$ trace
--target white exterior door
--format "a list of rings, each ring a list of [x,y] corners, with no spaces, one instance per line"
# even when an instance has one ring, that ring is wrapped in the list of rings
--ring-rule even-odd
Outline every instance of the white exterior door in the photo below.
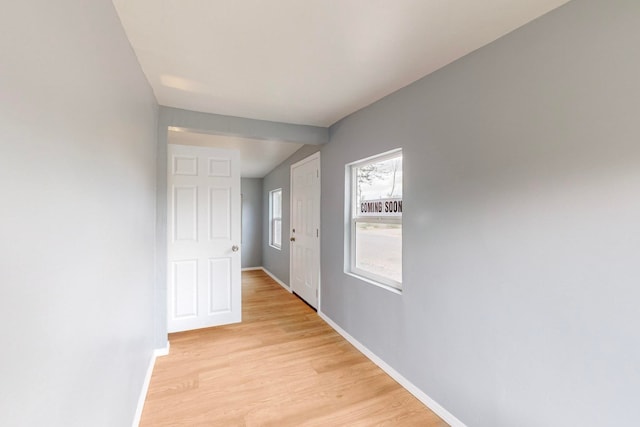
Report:
[[[315,153],[309,157],[291,166],[291,199],[290,262],[290,277],[292,290],[314,308],[318,309],[320,272],[320,153]]]
[[[168,144],[168,331],[174,332],[241,322],[240,221],[240,175],[239,152],[205,147],[187,146]]]

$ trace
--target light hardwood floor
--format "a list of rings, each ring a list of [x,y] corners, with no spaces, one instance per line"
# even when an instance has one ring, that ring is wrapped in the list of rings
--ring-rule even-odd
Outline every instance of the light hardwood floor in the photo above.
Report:
[[[262,271],[243,272],[243,323],[180,333],[170,335],[171,351],[169,356],[157,358],[142,417],[141,426],[415,426],[447,426],[444,422],[327,325],[314,311],[296,297],[283,289]]]

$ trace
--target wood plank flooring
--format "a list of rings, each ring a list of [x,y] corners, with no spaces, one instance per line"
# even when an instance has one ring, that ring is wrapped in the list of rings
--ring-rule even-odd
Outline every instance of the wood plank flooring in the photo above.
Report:
[[[141,420],[141,426],[357,426],[447,426],[444,422],[327,325],[313,310],[293,295],[287,292],[262,271],[243,272],[243,323],[180,333],[170,334],[171,354],[157,359]]]

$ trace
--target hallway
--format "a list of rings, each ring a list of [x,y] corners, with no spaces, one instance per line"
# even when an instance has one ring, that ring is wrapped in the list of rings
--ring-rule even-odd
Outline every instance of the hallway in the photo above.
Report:
[[[157,359],[140,426],[362,426],[377,425],[400,426],[442,426],[446,424],[333,330],[310,308],[296,297],[283,289],[262,271],[243,272],[243,322],[239,324],[171,334],[171,355]]]

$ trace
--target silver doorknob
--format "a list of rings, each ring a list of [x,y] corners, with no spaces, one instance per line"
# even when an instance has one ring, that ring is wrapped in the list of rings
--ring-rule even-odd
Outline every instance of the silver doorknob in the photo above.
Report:
[[[295,237],[291,237],[290,240],[291,242],[295,242]]]
[[[232,251],[235,252],[237,252],[239,250],[239,246],[235,245],[232,246]]]

